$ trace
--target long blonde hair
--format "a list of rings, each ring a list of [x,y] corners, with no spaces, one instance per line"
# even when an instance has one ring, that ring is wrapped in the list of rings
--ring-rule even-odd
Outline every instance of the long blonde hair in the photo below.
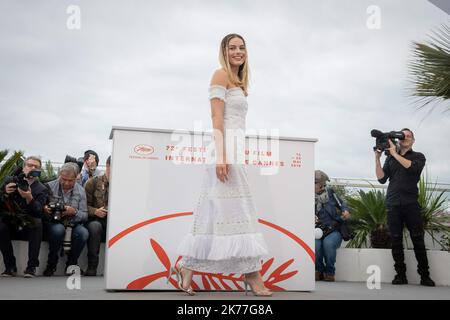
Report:
[[[238,34],[228,34],[222,39],[219,52],[219,62],[226,72],[228,76],[229,81],[233,84],[237,86],[242,88],[247,95],[249,83],[249,77],[248,58],[247,47],[246,49],[245,60],[243,64],[239,68],[237,76],[232,72],[228,57],[228,49],[230,40],[234,38],[240,38],[244,42],[245,47],[246,45],[244,38]]]

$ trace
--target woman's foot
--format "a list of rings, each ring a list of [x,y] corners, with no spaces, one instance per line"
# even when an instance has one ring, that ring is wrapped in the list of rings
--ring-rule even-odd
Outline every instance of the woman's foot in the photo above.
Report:
[[[179,268],[179,269],[181,276],[182,289],[183,291],[191,289],[192,291],[191,284],[193,273],[193,271],[185,268],[183,267]]]
[[[245,273],[244,278],[245,291],[247,295],[247,285],[249,285],[251,289],[251,290],[255,296],[272,296],[272,291],[266,288],[259,272],[254,272],[252,273],[246,274]]]
[[[177,280],[178,285],[180,290],[190,295],[195,295],[195,293],[192,288],[191,285],[192,278],[193,274],[193,271],[185,268],[181,266],[179,262],[173,267],[172,266],[167,282],[170,278],[173,273],[175,273]]]

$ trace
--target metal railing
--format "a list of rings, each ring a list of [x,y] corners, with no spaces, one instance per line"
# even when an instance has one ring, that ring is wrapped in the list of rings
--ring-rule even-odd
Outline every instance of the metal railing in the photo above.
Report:
[[[330,182],[335,185],[347,187],[362,188],[373,188],[386,189],[389,184],[381,184],[375,179],[351,178],[339,178],[333,177],[335,178],[330,178]],[[430,182],[434,190],[440,192],[446,192],[450,193],[450,184],[446,183]]]

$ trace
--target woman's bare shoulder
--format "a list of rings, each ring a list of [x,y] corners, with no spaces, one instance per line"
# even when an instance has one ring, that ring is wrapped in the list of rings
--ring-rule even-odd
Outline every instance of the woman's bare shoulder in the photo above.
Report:
[[[218,85],[222,86],[226,88],[228,87],[228,76],[226,72],[223,68],[222,68],[214,71],[210,84],[211,85]]]

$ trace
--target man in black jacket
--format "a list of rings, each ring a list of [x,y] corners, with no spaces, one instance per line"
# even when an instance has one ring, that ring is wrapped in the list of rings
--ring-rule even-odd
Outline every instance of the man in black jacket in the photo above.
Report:
[[[16,276],[17,272],[16,261],[13,250],[11,239],[11,234],[19,234],[23,232],[29,243],[28,252],[28,262],[26,270],[24,272],[24,277],[31,278],[35,276],[36,269],[39,265],[39,254],[42,237],[42,221],[43,207],[47,201],[48,191],[46,187],[38,181],[37,177],[33,173],[39,172],[41,168],[41,161],[39,157],[31,156],[24,160],[23,176],[17,182],[17,177],[7,177],[0,189],[0,224],[0,249],[2,253],[5,266],[5,270],[1,275],[4,277]],[[18,214],[25,218],[30,224],[25,226],[17,225],[17,221]]]
[[[383,184],[389,179],[389,184],[386,197],[387,217],[392,244],[392,253],[394,261],[394,266],[397,274],[391,283],[396,284],[407,284],[406,271],[406,266],[404,262],[403,241],[403,225],[405,224],[409,231],[414,248],[415,255],[418,262],[418,272],[421,277],[421,285],[430,286],[435,286],[434,282],[430,277],[429,268],[424,240],[424,234],[423,221],[421,213],[421,209],[418,202],[418,192],[417,183],[419,182],[421,173],[425,165],[426,160],[423,154],[412,150],[412,146],[415,142],[414,133],[408,128],[401,129],[405,136],[405,140],[400,140],[400,151],[397,152],[395,144],[389,139],[390,146],[389,151],[390,155],[386,159],[382,169],[380,162],[381,151],[377,150],[375,152],[376,173],[378,181]]]

